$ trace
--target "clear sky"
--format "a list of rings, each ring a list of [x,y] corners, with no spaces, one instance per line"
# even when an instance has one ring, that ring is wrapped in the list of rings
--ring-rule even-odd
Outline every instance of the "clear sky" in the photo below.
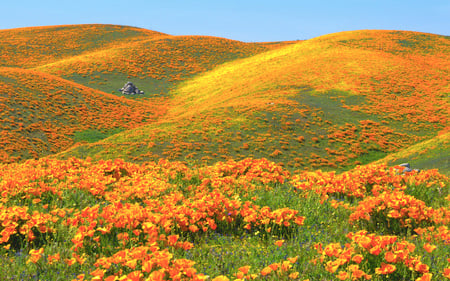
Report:
[[[127,25],[145,28],[174,35],[209,35],[249,42],[260,41],[277,41],[307,39],[334,32],[363,29],[389,29],[419,31],[446,35],[450,35],[450,0],[283,0],[147,0],[35,0],[3,0],[1,6],[0,29],[35,26],[94,23]]]

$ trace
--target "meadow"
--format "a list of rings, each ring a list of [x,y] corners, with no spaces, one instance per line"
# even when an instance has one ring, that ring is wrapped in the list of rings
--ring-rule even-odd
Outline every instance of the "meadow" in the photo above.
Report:
[[[180,163],[161,159],[158,163],[133,164],[122,160],[94,161],[73,158],[68,160],[40,159],[18,164],[3,165],[0,170],[2,201],[0,205],[2,280],[277,280],[439,280],[450,279],[450,238],[449,179],[435,170],[406,173],[399,167],[388,167],[382,164],[362,166],[340,174],[316,171],[292,174],[275,163],[262,159],[220,162],[210,166],[192,168]]]
[[[248,43],[208,36],[174,36],[140,28],[110,25],[69,25],[0,30],[0,276],[0,280],[303,280],[415,280],[450,280],[450,206],[449,125],[450,37],[405,31],[364,30],[335,33],[303,41]],[[117,91],[127,80],[146,93],[139,96],[123,96]],[[405,162],[421,171],[406,172],[400,164]]]

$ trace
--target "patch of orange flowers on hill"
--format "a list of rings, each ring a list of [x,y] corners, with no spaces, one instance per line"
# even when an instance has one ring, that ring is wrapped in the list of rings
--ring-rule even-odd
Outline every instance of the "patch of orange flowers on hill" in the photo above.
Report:
[[[138,41],[123,43],[108,49],[104,49],[83,55],[71,57],[49,64],[37,66],[37,69],[55,75],[60,75],[69,79],[75,76],[89,77],[89,83],[96,83],[100,84],[105,82],[98,73],[119,75],[123,77],[162,81],[170,86],[165,88],[170,88],[180,82],[196,74],[210,70],[216,66],[231,60],[247,57],[275,48],[257,43],[246,43],[217,37],[197,36],[156,36]]]
[[[388,167],[384,164],[358,166],[352,170],[342,173],[316,171],[312,172],[307,171],[293,176],[291,181],[295,187],[301,190],[313,190],[322,196],[322,200],[326,200],[331,196],[365,199],[371,196],[378,196],[383,192],[395,190],[403,192],[406,188],[406,184],[416,186],[425,185],[430,186],[435,185],[439,186],[448,180],[446,176],[441,174],[435,169],[426,170],[419,173],[415,172],[411,173],[400,173],[403,167]]]
[[[4,90],[1,95],[0,112],[1,127],[0,139],[1,145],[5,154],[0,161],[7,162],[18,158],[23,160],[29,158],[34,158],[58,152],[69,147],[74,144],[72,137],[76,132],[92,129],[103,131],[119,128],[134,128],[152,122],[164,113],[166,108],[163,101],[155,101],[151,107],[147,104],[118,97],[88,88],[84,86],[44,73],[16,68],[10,68],[2,67],[0,71],[0,85]]]
[[[130,132],[129,137],[141,140],[149,145],[143,150],[141,144],[132,145],[123,157],[130,161],[149,161],[164,157],[170,160],[196,161],[211,164],[219,160],[253,158],[266,158],[284,165],[292,170],[306,168],[341,168],[361,164],[365,156],[382,155],[394,152],[435,135],[439,130],[445,130],[448,123],[448,102],[445,98],[449,83],[448,72],[448,54],[444,51],[448,45],[448,39],[433,35],[425,35],[413,32],[361,31],[317,38],[256,55],[250,58],[221,65],[174,90],[169,111],[160,120],[164,127],[152,126]],[[118,153],[125,144],[114,141],[95,146],[98,158],[108,158],[110,152]],[[406,41],[412,41],[420,46],[434,42],[433,49],[426,53],[411,47],[405,47]],[[371,36],[370,46],[365,46],[365,40]],[[423,36],[429,39],[428,43],[419,42]],[[375,48],[376,44],[390,48]]]
[[[133,27],[112,25],[90,24],[83,25],[47,26],[0,30],[0,54],[0,65],[4,66],[30,68],[49,63],[72,56],[90,52],[101,49],[110,48],[127,42],[129,43],[165,35],[158,32]]]

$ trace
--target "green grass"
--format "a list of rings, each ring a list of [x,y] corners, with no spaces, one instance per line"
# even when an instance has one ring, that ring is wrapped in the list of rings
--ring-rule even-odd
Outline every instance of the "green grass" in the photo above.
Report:
[[[450,175],[450,161],[448,156],[450,153],[450,147],[448,138],[450,134],[448,133],[444,133],[431,139],[421,142],[392,154],[388,155],[384,158],[377,161],[379,163],[386,163],[389,165],[398,165],[402,163],[409,163],[412,169],[438,169],[441,174]]]
[[[83,131],[77,132],[74,133],[73,139],[75,143],[80,142],[84,142],[93,143],[101,140],[118,133],[124,130],[125,129],[120,128],[116,128],[114,129],[105,131],[101,131],[96,129],[88,129]]]
[[[355,157],[355,161],[357,161],[361,163],[361,165],[369,164],[386,156],[388,153],[379,150],[371,149],[368,152],[363,154],[356,158]],[[350,165],[349,169],[354,167],[352,167]]]
[[[170,82],[165,78],[158,79],[150,77],[143,78],[137,77],[129,77],[125,74],[115,71],[106,73],[93,71],[95,72],[88,75],[82,75],[75,73],[68,75],[63,75],[64,78],[89,87],[95,89],[108,93],[133,99],[140,99],[144,98],[165,96],[166,94],[175,84],[174,82]],[[143,95],[123,95],[119,90],[129,81],[133,82],[139,90],[145,91]]]

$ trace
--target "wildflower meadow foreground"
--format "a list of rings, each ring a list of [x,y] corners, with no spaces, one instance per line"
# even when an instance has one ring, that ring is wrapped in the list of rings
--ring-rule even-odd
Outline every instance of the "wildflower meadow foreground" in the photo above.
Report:
[[[0,245],[0,280],[281,280],[450,280],[450,196],[449,179],[435,170],[404,173],[397,167],[378,165],[359,166],[341,174],[320,171],[291,174],[280,166],[265,159],[245,159],[238,162],[232,160],[205,167],[190,167],[180,162],[161,160],[157,163],[131,164],[118,159],[97,162],[72,158],[68,160],[41,159],[0,165]]]

